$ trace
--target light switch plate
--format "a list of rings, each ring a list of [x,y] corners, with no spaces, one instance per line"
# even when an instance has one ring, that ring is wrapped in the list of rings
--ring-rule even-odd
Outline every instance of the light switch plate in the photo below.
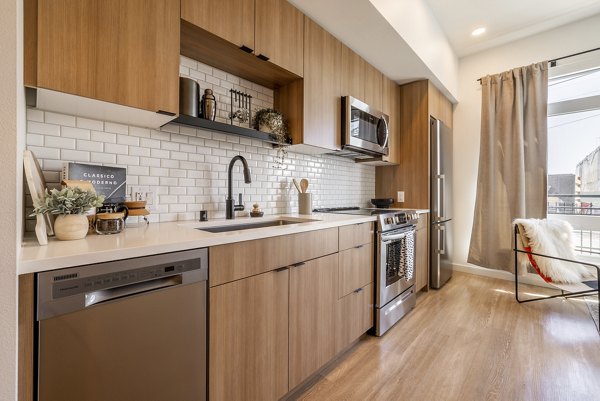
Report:
[[[404,202],[404,191],[397,191],[397,202],[400,203]]]

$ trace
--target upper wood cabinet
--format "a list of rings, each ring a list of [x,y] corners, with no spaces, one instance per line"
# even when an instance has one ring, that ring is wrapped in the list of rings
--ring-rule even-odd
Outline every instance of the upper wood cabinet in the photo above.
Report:
[[[60,92],[156,112],[178,113],[179,25],[179,0],[158,0],[150,2],[142,0],[38,0],[37,27],[37,82],[28,81],[35,86]]]
[[[341,57],[341,96],[351,96],[364,102],[365,96],[365,60],[349,48],[342,44]]]
[[[181,18],[186,21],[225,40],[265,61],[272,63],[300,77],[303,75],[303,41],[304,15],[286,0],[181,0]]]
[[[293,145],[298,149],[312,153],[324,153],[328,151],[341,149],[341,81],[340,76],[342,43],[309,18],[305,16],[304,31],[304,79],[279,88],[275,92],[275,107],[281,111],[288,120]]]
[[[383,99],[382,112],[390,116],[389,127],[389,154],[383,159],[391,164],[399,164],[400,162],[400,112],[400,87],[396,83],[384,76],[383,79],[382,101]]]
[[[255,54],[260,58],[267,58],[271,62],[299,76],[303,76],[303,67],[304,15],[286,0],[255,0]]]
[[[365,72],[364,79],[365,87],[364,102],[370,106],[378,110],[382,110],[383,94],[383,74],[378,70],[370,64],[365,62]]]
[[[255,29],[255,4],[254,0],[181,0],[181,18],[234,44],[239,47],[246,47],[249,49],[254,49]]]

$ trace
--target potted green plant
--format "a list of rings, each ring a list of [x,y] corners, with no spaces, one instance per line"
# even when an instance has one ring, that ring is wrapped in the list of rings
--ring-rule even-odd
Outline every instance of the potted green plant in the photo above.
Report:
[[[277,155],[275,158],[277,165],[272,167],[279,168],[285,168],[285,157],[287,153],[286,146],[289,145],[288,138],[288,127],[286,121],[281,113],[274,109],[266,108],[258,111],[253,118],[253,124],[254,128],[262,132],[269,133],[273,139],[277,140]]]
[[[54,228],[55,236],[60,240],[68,240],[83,239],[87,234],[89,226],[87,216],[83,214],[89,209],[102,206],[104,199],[104,195],[98,195],[92,191],[88,191],[75,187],[68,187],[60,190],[52,189],[51,191],[45,190],[43,199],[41,203],[35,205],[32,215],[49,213],[57,216],[54,223]]]

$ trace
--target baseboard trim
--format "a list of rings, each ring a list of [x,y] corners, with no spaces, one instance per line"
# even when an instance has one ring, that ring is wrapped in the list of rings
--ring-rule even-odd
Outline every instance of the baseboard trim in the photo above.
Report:
[[[514,282],[514,274],[506,271],[497,270],[491,269],[469,264],[464,264],[454,263],[453,266],[454,270],[466,273],[510,281]],[[526,284],[549,288],[556,288],[544,282],[542,278],[537,274],[527,273],[527,275],[519,277],[519,283]]]

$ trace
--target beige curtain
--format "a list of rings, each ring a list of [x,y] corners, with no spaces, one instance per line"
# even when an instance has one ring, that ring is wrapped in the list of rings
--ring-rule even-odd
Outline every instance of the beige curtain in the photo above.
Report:
[[[469,263],[493,269],[514,271],[512,250],[513,234],[511,222],[516,218],[545,218],[547,211],[547,118],[548,62],[543,62],[481,78],[482,94],[481,136],[475,211],[468,259]]]

